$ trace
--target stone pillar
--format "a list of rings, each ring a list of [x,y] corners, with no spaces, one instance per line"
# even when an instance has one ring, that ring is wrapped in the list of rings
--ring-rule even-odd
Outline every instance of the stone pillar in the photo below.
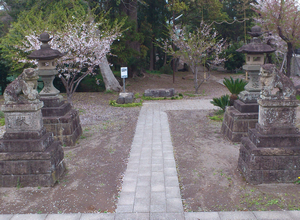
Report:
[[[42,115],[41,110],[43,106],[43,102],[37,102],[39,103],[11,104],[3,105],[1,109],[5,114],[6,132],[0,142],[0,187],[29,186],[53,186],[65,170],[64,161],[64,153],[60,143],[56,141],[54,141],[52,133],[47,133],[43,125]]]
[[[238,167],[247,181],[254,184],[286,182],[293,182],[297,180],[300,175],[300,134],[298,130],[295,126],[296,118],[296,112],[299,102],[295,97],[296,92],[291,83],[286,83],[289,79],[281,73],[277,73],[269,82],[273,85],[266,85],[263,89],[262,96],[258,99],[259,109],[259,118],[255,128],[249,130],[248,137],[242,138],[238,163]],[[269,94],[268,91],[272,91],[276,86],[279,91],[275,94]]]

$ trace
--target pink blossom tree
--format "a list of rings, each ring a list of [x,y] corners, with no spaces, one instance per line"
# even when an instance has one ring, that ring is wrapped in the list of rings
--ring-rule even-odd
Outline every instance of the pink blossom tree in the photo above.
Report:
[[[218,64],[224,61],[224,59],[220,59],[219,56],[223,49],[223,39],[218,40],[218,36],[216,31],[213,31],[210,27],[203,23],[198,28],[192,32],[188,32],[185,28],[170,28],[170,36],[175,45],[178,49],[174,50],[169,41],[166,41],[162,47],[165,51],[167,53],[176,57],[180,58],[182,62],[188,64],[194,76],[194,83],[195,93],[198,93],[199,88],[205,81],[204,72],[202,72],[202,77],[199,77],[200,69],[202,65],[205,69],[205,62],[209,59],[211,64]]]
[[[287,64],[286,75],[289,77],[291,73],[291,62],[293,50],[300,45],[300,19],[299,4],[297,0],[257,0],[257,4],[253,4],[254,10],[258,13],[260,17],[259,21],[265,28],[265,29],[270,31],[278,35],[281,39],[285,41],[287,45]]]
[[[65,55],[57,60],[57,69],[61,80],[66,90],[68,102],[72,103],[72,96],[80,83],[87,75],[96,75],[95,69],[100,65],[109,65],[107,62],[103,63],[109,53],[112,43],[122,35],[122,27],[125,21],[117,21],[111,24],[103,17],[98,18],[96,23],[95,18],[89,13],[83,12],[81,6],[77,6],[79,13],[69,11],[65,9],[61,12],[63,24],[57,24],[57,15],[51,14],[48,20],[43,19],[40,14],[35,14],[30,12],[23,17],[23,19],[14,24],[10,32],[4,41],[7,46],[7,50],[11,55],[11,57],[19,62],[26,63],[30,62],[36,64],[37,61],[27,59],[27,55],[33,51],[40,49],[41,44],[38,40],[40,34],[47,31],[53,38],[50,44],[52,48],[58,50]],[[107,90],[121,91],[121,86],[111,71],[101,72]],[[30,23],[25,23],[30,21]]]

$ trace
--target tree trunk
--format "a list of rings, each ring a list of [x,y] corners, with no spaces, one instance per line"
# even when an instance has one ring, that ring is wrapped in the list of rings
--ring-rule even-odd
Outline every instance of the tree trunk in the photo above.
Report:
[[[121,5],[120,3],[121,11],[122,11],[126,13],[129,17],[129,19],[135,23],[134,26],[134,30],[129,30],[131,31],[126,33],[129,34],[135,35],[138,31],[137,11],[138,9],[138,1],[136,0],[123,0],[122,3]],[[137,41],[130,41],[126,42],[127,45],[134,50],[139,54],[140,52],[140,43]],[[138,69],[135,63],[134,65],[128,66],[128,76],[131,78],[136,75],[138,74]],[[140,58],[138,57],[140,56],[135,56],[136,59]]]
[[[291,63],[293,51],[292,43],[288,42],[290,43],[287,43],[288,48],[287,55],[287,67],[286,76],[289,77],[291,76]]]
[[[110,67],[106,56],[105,56],[100,60],[100,64],[99,65],[105,86],[106,90],[117,91],[117,92],[121,91],[122,88],[117,80],[114,75]]]
[[[150,54],[150,66],[149,70],[152,71],[154,70],[154,63],[153,48],[153,42],[151,38]]]

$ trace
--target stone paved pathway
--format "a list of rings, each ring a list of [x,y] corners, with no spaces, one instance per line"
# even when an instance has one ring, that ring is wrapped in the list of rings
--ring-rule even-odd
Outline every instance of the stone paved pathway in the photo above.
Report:
[[[180,100],[178,101],[170,101],[148,102],[144,103],[139,116],[135,134],[126,171],[123,180],[122,188],[116,211],[116,213],[86,214],[77,213],[75,214],[41,214],[23,215],[19,214],[11,215],[0,215],[0,220],[97,220],[101,219],[130,220],[134,219],[139,220],[147,219],[160,220],[166,219],[173,220],[189,220],[196,219],[223,220],[261,219],[296,220],[300,219],[300,211],[246,212],[194,212],[184,213],[180,193],[175,161],[173,154],[173,149],[167,115],[164,111],[171,110],[190,110],[211,109],[215,107],[210,104],[210,100]]]

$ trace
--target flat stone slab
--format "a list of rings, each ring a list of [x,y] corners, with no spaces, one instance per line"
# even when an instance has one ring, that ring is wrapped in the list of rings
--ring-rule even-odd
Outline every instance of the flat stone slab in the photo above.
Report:
[[[149,89],[145,90],[144,96],[149,97],[173,97],[175,94],[175,89],[173,88],[169,88],[171,89]]]

